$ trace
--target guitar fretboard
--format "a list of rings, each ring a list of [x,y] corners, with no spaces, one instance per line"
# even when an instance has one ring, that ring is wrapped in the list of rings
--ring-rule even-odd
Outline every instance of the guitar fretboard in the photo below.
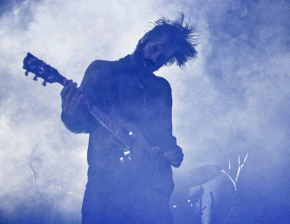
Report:
[[[91,114],[106,128],[112,133],[122,142],[129,148],[131,148],[133,145],[133,141],[131,137],[129,136],[128,132],[115,123],[105,114],[98,108],[92,103],[89,100],[85,99],[84,101],[84,105]]]

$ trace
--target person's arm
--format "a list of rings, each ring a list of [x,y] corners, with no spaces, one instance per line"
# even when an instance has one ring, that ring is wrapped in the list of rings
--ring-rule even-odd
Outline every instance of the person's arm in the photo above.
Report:
[[[99,71],[97,66],[98,62],[96,60],[88,67],[86,71],[83,79],[81,84],[79,88],[77,88],[77,84],[71,82],[66,86],[63,89],[61,93],[62,103],[62,108],[61,119],[65,126],[68,130],[74,133],[89,133],[95,129],[97,125],[100,125],[96,120],[87,110],[83,104],[84,97],[85,97],[94,102],[96,97],[94,93],[94,89],[96,84],[96,76]]]
[[[177,141],[176,139],[172,134],[172,93],[170,85],[165,79],[161,79],[162,83],[159,94],[160,104],[160,115],[161,121],[158,133],[156,136],[158,138],[162,145],[160,146],[161,150],[162,151],[165,158],[169,161],[172,166],[178,168],[181,164],[183,160],[184,155],[180,146],[177,145]]]

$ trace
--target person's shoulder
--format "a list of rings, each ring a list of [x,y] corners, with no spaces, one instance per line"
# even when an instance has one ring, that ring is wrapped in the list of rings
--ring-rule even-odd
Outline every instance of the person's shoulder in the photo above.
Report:
[[[131,64],[131,59],[130,61],[131,55],[128,55],[123,58],[121,58],[117,60],[96,60],[91,63],[88,67],[88,70],[93,71],[99,71],[107,73],[117,73],[120,71],[126,70]]]
[[[103,76],[103,78],[107,77],[112,73],[112,69],[114,62],[115,61],[99,60],[95,60],[90,64],[86,70],[86,74],[91,77],[101,79]]]
[[[171,91],[171,86],[167,79],[163,78],[165,77],[155,76],[159,85],[164,88],[168,90],[169,91]]]
[[[95,60],[88,66],[87,70],[105,70],[110,68],[112,63],[113,63],[112,61],[102,60]]]

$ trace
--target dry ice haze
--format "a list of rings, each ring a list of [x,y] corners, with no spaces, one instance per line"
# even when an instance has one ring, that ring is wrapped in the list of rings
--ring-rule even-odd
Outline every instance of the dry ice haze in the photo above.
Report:
[[[219,165],[230,174],[235,175],[238,157],[244,158],[248,152],[248,158],[240,174],[237,186],[239,202],[241,207],[234,220],[238,223],[244,218],[244,223],[270,222],[283,223],[289,210],[289,128],[290,96],[289,83],[290,58],[289,51],[290,41],[289,2],[264,0],[246,1],[215,1],[211,0],[181,1],[151,1],[129,0],[125,1],[65,0],[61,1],[45,0],[15,0],[0,2],[0,185],[0,223],[79,223],[81,218],[81,204],[86,182],[86,154],[88,135],[76,135],[66,130],[60,119],[61,107],[60,91],[62,87],[57,84],[42,86],[40,81],[34,83],[32,73],[27,79],[22,68],[23,58],[30,52],[57,69],[63,75],[80,83],[87,66],[95,59],[116,60],[133,52],[138,41],[150,27],[150,23],[155,21],[162,15],[171,19],[178,17],[178,11],[184,11],[186,20],[195,24],[199,35],[198,58],[181,70],[175,66],[160,69],[156,74],[165,77],[171,84],[173,91],[173,119],[174,133],[186,156],[180,169],[174,169],[177,190],[185,181],[182,177],[184,173],[199,166],[212,164]],[[204,185],[206,198],[212,190],[218,202],[224,203],[222,195],[231,194],[234,190],[233,185],[226,175],[221,174],[217,179]],[[210,222],[209,206],[205,211],[204,222]],[[228,171],[228,160],[232,167]]]

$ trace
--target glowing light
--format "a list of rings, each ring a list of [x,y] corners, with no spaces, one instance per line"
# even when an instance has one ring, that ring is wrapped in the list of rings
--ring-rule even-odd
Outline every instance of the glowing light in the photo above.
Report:
[[[226,174],[233,184],[236,192],[237,190],[237,183],[240,172],[244,165],[247,159],[248,155],[248,153],[247,153],[242,164],[241,165],[240,156],[238,156],[238,169],[235,179],[235,181],[226,171],[222,170],[221,171],[225,174]],[[230,162],[229,164],[229,170],[230,168]],[[229,159],[228,160],[229,162]]]
[[[124,155],[126,155],[130,154],[130,151],[126,151],[125,153],[124,151]]]
[[[176,208],[177,206],[178,205],[174,205],[173,208]]]
[[[120,161],[124,161],[124,158],[122,157],[120,157]]]
[[[190,200],[187,201],[190,202]]]

